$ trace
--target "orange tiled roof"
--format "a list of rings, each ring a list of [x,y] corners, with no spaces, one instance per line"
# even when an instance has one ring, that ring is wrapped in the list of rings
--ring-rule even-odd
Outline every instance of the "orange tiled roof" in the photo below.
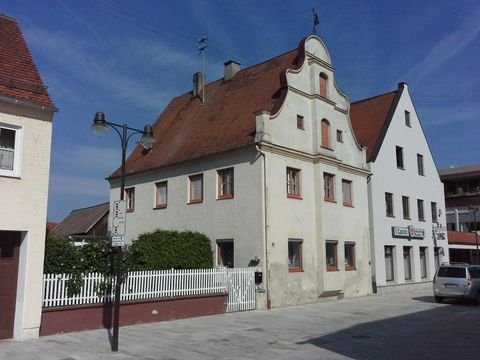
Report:
[[[0,96],[3,96],[33,103],[56,110],[37,69],[34,61],[19,27],[15,19],[2,14],[0,14]]]
[[[286,93],[286,70],[303,63],[304,53],[304,39],[298,48],[267,61],[239,71],[231,80],[227,81],[220,79],[205,86],[206,102],[202,105],[199,97],[193,97],[192,91],[172,99],[153,126],[154,135],[157,140],[149,154],[144,154],[142,146],[138,146],[127,159],[126,166],[126,175],[174,164],[180,162],[240,148],[254,143],[256,128],[256,111],[267,110],[273,114],[280,108]],[[112,173],[111,178],[119,176],[120,170]]]
[[[464,232],[452,231],[448,231],[448,243],[450,244],[465,245],[476,245],[476,236],[474,232]],[[478,238],[480,242],[480,235]]]
[[[378,152],[391,119],[396,103],[396,99],[401,95],[401,90],[398,90],[384,94],[352,103],[350,109],[350,118],[356,137],[360,144],[367,147],[367,161],[375,161]]]

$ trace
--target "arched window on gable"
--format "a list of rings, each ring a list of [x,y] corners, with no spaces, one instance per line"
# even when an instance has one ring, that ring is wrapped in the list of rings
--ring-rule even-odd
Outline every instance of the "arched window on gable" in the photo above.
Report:
[[[327,82],[328,78],[326,74],[324,73],[320,73],[319,79],[320,87],[320,96],[326,98],[327,98]]]
[[[330,135],[330,124],[328,120],[324,119],[321,122],[321,147],[330,149],[331,148]]]

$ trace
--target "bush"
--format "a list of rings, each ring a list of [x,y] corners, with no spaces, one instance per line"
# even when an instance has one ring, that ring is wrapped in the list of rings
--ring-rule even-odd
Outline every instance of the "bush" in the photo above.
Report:
[[[57,235],[51,232],[47,232],[45,248],[44,273],[51,274],[71,273],[72,269],[78,268],[79,264],[79,259],[77,249],[72,243],[65,238]]]
[[[188,269],[211,268],[213,264],[212,259],[211,244],[210,240],[206,235],[196,232],[187,231],[183,232],[163,230],[157,230],[150,233],[141,234],[136,241],[134,240],[128,250],[127,263],[127,267],[132,270],[138,271],[142,270],[177,269]]]

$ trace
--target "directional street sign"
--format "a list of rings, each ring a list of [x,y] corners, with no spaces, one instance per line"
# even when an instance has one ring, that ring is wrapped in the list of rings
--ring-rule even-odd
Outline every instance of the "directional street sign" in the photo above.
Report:
[[[125,199],[120,201],[114,201],[113,206],[112,229],[112,246],[124,246],[124,242],[126,229],[126,203]]]

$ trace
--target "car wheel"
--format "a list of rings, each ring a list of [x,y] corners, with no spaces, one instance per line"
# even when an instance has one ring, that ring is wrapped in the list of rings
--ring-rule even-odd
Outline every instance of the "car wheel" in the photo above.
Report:
[[[438,303],[442,303],[443,301],[443,297],[438,296],[434,296],[435,302]]]

